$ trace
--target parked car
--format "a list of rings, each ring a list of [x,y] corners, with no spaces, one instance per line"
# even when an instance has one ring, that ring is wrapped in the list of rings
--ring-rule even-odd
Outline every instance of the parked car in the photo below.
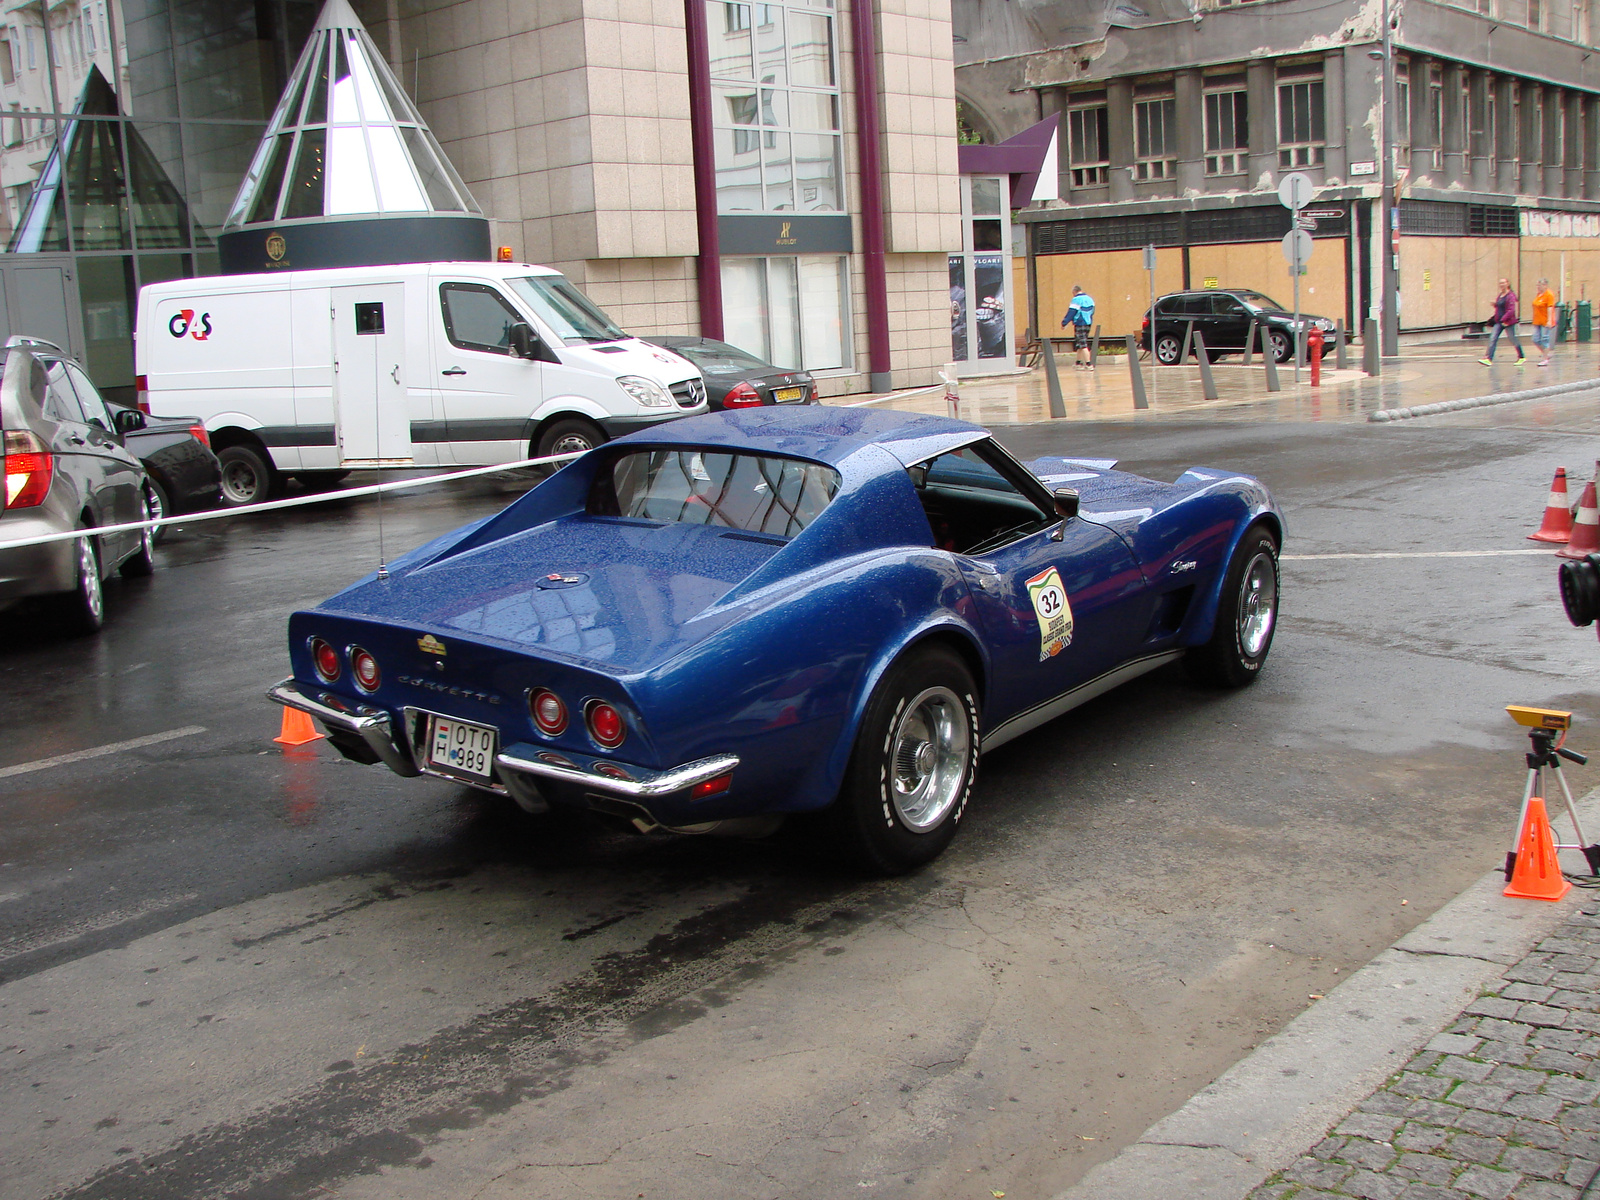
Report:
[[[123,444],[123,437],[144,426],[144,414],[123,408],[114,415],[81,368],[52,343],[15,336],[7,342],[0,370],[0,425],[4,438],[5,505],[0,511],[0,605],[31,597],[44,597],[75,632],[92,633],[102,627],[104,612],[102,582],[116,569],[126,576],[150,575],[154,567],[151,530],[97,535],[11,549],[4,544],[42,535],[138,521],[150,514],[155,498],[143,465]]]
[[[152,503],[152,518],[158,518],[216,507],[221,495],[222,467],[211,449],[208,432],[197,417],[166,417],[144,414],[144,425],[124,434],[124,446],[141,460],[148,474]],[[122,422],[121,413],[138,411],[112,404],[113,417]],[[158,542],[165,531],[162,527],[154,532]]]
[[[708,401],[712,411],[735,408],[794,403],[817,403],[815,380],[809,372],[778,367],[725,342],[709,338],[682,336],[662,336],[642,339],[672,351],[687,359],[700,370],[705,380]]]
[[[1251,289],[1177,292],[1157,298],[1154,308],[1155,323],[1153,357],[1164,366],[1178,363],[1189,321],[1203,337],[1209,360],[1214,361],[1228,353],[1241,353],[1255,325],[1265,325],[1276,362],[1286,362],[1292,356],[1295,326],[1294,314],[1275,300]],[[1302,312],[1300,329],[1321,329],[1330,347],[1338,329],[1334,320]],[[1139,336],[1140,349],[1152,350],[1152,315],[1147,311]],[[1260,332],[1255,332],[1254,352],[1260,351]]]
[[[1114,471],[1114,462],[1049,458],[1024,467],[978,425],[927,415],[802,406],[740,410],[688,419],[614,441],[567,465],[504,510],[430,542],[288,622],[291,677],[270,689],[271,699],[319,718],[345,757],[508,795],[532,812],[563,804],[624,816],[643,830],[770,832],[786,814],[825,810],[840,843],[872,871],[902,872],[934,859],[949,843],[966,811],[980,755],[1131,678],[1181,658],[1203,679],[1237,687],[1257,678],[1275,631],[1283,518],[1262,483],[1227,471],[1191,469],[1169,484]]]

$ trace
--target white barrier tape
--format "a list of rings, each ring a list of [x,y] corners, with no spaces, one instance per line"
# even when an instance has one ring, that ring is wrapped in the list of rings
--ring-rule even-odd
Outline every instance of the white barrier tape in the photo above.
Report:
[[[1585,380],[1439,402],[1402,408],[1377,410],[1368,414],[1367,420],[1372,423],[1384,423],[1469,409],[1503,404],[1600,388],[1600,379]]]
[[[21,548],[77,539],[91,534],[98,535],[225,519],[262,512],[277,511],[337,500],[359,498],[387,492],[474,477],[547,463],[563,463],[581,456],[585,451],[533,458],[448,473],[286,499],[151,520],[110,525],[0,542],[0,550]]]

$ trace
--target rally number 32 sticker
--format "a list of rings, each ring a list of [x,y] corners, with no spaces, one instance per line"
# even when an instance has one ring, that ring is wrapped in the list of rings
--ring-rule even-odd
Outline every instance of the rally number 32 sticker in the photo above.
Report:
[[[1071,644],[1074,622],[1071,608],[1057,568],[1051,567],[1027,580],[1026,584],[1034,610],[1040,625],[1040,661],[1046,661]]]

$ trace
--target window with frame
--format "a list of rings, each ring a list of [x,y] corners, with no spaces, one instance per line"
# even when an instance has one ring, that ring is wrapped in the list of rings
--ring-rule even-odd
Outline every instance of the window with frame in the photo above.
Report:
[[[713,117],[719,213],[844,212],[839,87],[833,12],[819,5],[727,3],[709,0],[707,7],[714,100]]]
[[[1429,65],[1429,106],[1428,111],[1430,144],[1432,148],[1433,164],[1434,169],[1443,169],[1442,131],[1443,127],[1442,99],[1443,95],[1443,71],[1441,66]]]
[[[1247,171],[1248,127],[1247,91],[1242,90],[1206,92],[1203,99],[1205,128],[1205,170],[1207,175],[1239,174]]]
[[[1325,143],[1324,81],[1320,78],[1279,82],[1278,88],[1279,114],[1279,156],[1281,168],[1289,169],[1321,165],[1324,161]]]
[[[1142,181],[1169,179],[1175,174],[1176,126],[1176,101],[1171,97],[1135,101],[1134,107],[1135,145],[1134,179]]]
[[[442,283],[440,289],[442,317],[449,342],[459,348],[510,356],[510,327],[525,320],[495,289],[486,285],[465,283]]]
[[[1089,107],[1070,108],[1067,113],[1069,161],[1071,187],[1087,187],[1103,185],[1107,182],[1109,166],[1108,147],[1108,113],[1105,104]]]
[[[1394,93],[1395,97],[1395,112],[1391,123],[1393,140],[1397,149],[1403,153],[1409,153],[1410,141],[1410,65],[1408,61],[1397,61],[1395,67]]]
[[[1531,30],[1542,31],[1544,26],[1544,8],[1542,0],[1527,0],[1527,27]]]
[[[724,341],[781,368],[815,370],[841,369],[849,366],[847,258],[820,254],[816,256],[726,257],[722,260],[722,290],[725,314]]]

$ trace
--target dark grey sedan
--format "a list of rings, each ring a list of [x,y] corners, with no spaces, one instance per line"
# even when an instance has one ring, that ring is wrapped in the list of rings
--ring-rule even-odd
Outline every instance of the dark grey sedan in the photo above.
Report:
[[[50,343],[14,336],[7,344],[0,370],[0,425],[4,441],[5,506],[0,511],[0,606],[29,597],[45,598],[73,632],[93,633],[103,625],[102,582],[116,569],[126,576],[149,575],[153,569],[153,542],[150,530],[104,534],[17,548],[5,544],[43,535],[139,521],[150,516],[153,495],[144,466],[123,444],[123,435],[144,425],[144,414],[123,410],[116,418],[81,368]]]
[[[711,411],[767,405],[817,402],[814,377],[802,370],[777,367],[725,342],[709,338],[671,335],[642,339],[671,350],[687,359],[700,370],[706,383],[707,398]]]

